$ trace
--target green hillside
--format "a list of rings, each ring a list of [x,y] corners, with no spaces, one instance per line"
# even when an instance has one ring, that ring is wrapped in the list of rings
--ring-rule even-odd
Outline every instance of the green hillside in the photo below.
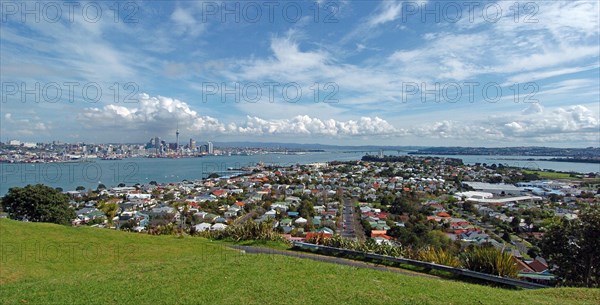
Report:
[[[438,279],[426,278],[352,267],[282,256],[245,254],[201,238],[143,235],[102,229],[65,227],[51,224],[22,223],[0,218],[1,257],[0,264],[0,301],[4,304],[211,304],[312,304],[316,303],[333,304],[525,304],[600,304],[600,290],[580,289],[510,290]]]

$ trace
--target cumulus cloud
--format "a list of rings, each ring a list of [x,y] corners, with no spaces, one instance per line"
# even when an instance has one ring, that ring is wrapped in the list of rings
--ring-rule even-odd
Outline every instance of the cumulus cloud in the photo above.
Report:
[[[373,118],[367,117],[361,117],[359,120],[337,121],[333,119],[323,120],[305,115],[300,115],[291,119],[273,120],[266,120],[255,117],[248,117],[244,126],[240,126],[237,130],[241,133],[260,134],[290,134],[313,135],[342,136],[381,135],[389,135],[397,132],[396,128],[384,120],[378,117]]]
[[[507,131],[512,132],[512,135],[521,135],[529,137],[542,137],[545,135],[554,135],[562,133],[598,133],[600,125],[598,113],[594,113],[586,107],[581,105],[576,105],[566,108],[558,108],[552,111],[548,114],[543,114],[541,110],[537,116],[524,116],[506,124],[505,125]]]
[[[528,141],[549,144],[563,142],[590,142],[597,138],[600,127],[599,114],[583,105],[577,105],[563,108],[545,109],[539,104],[533,104],[520,112],[489,117],[484,120],[472,120],[468,121],[448,120],[428,122],[400,129],[381,117],[363,117],[348,120],[324,119],[306,115],[297,115],[290,118],[267,119],[256,116],[247,116],[242,121],[224,122],[217,118],[201,114],[185,102],[176,99],[160,96],[152,97],[142,93],[138,103],[132,106],[108,105],[102,108],[88,108],[79,114],[78,118],[86,128],[100,128],[120,132],[130,131],[138,133],[143,130],[152,135],[171,133],[177,126],[182,130],[201,134],[243,136],[322,136],[334,138],[369,136],[389,137],[399,139],[405,137],[415,137],[423,139],[437,139],[467,141]]]
[[[569,142],[576,141],[587,142],[597,140],[600,129],[600,119],[598,113],[582,105],[576,105],[564,108],[558,108],[548,111],[538,104],[533,104],[519,114],[510,114],[492,117],[484,121],[470,121],[470,122],[446,120],[412,128],[409,132],[415,136],[448,139],[476,140],[527,141],[533,141],[548,144],[559,142]]]
[[[86,128],[98,128],[98,127],[121,130],[142,130],[154,133],[160,133],[172,130],[178,126],[189,131],[216,134],[245,135],[321,135],[335,137],[345,136],[390,135],[397,132],[396,128],[385,120],[378,117],[362,117],[356,120],[341,121],[333,119],[324,120],[306,115],[299,115],[289,119],[281,119],[269,120],[253,116],[247,116],[245,122],[233,122],[225,123],[216,118],[199,114],[183,101],[163,96],[151,97],[146,94],[141,94],[139,100],[139,104],[129,107],[110,104],[102,108],[86,108],[78,117]]]
[[[525,115],[530,114],[538,114],[543,112],[543,110],[542,106],[538,103],[533,103],[532,105],[522,111],[521,113]]]
[[[51,124],[43,121],[36,115],[30,116],[23,118],[19,118],[17,114],[16,118],[12,113],[8,112],[4,114],[4,118],[2,121],[2,130],[5,135],[16,136],[30,136],[43,134],[46,136],[52,127]]]
[[[146,94],[140,94],[138,101],[133,107],[128,107],[111,104],[101,108],[87,108],[79,114],[78,118],[87,128],[95,128],[100,126],[108,128],[112,127],[121,129],[136,130],[142,130],[155,133],[173,129],[178,125],[182,128],[204,132],[225,132],[227,127],[216,119],[208,116],[201,116],[186,103],[172,98],[160,96],[152,97]]]

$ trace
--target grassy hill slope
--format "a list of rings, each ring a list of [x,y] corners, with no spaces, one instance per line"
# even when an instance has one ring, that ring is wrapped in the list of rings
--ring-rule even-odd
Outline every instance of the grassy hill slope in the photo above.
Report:
[[[351,267],[275,255],[242,254],[221,244],[198,238],[180,238],[169,236],[152,236],[101,229],[64,227],[50,224],[23,223],[0,218],[0,302],[4,304],[120,304],[204,304],[209,303],[240,304],[297,304],[302,303],[393,304],[600,304],[600,289],[553,289],[521,291],[502,289],[445,280],[432,279]]]

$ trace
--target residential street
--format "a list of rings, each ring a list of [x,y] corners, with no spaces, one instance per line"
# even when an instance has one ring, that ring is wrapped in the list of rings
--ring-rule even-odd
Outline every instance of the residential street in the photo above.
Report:
[[[343,227],[341,235],[342,237],[355,239],[356,235],[354,227],[354,213],[351,199],[344,199],[344,204],[342,216],[342,225]]]

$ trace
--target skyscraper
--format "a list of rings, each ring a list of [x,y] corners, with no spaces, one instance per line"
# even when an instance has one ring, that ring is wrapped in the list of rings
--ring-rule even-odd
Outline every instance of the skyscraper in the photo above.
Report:
[[[157,135],[154,139],[154,143],[155,153],[158,154],[159,154],[161,144],[160,139]]]
[[[196,149],[196,144],[195,140],[194,140],[191,138],[190,137],[189,144],[189,148],[191,151],[195,151]]]
[[[207,141],[208,150],[208,154],[213,154],[214,152],[213,143],[209,141],[208,143]]]
[[[178,151],[179,147],[179,132],[177,127],[176,133],[176,137],[175,150]]]

